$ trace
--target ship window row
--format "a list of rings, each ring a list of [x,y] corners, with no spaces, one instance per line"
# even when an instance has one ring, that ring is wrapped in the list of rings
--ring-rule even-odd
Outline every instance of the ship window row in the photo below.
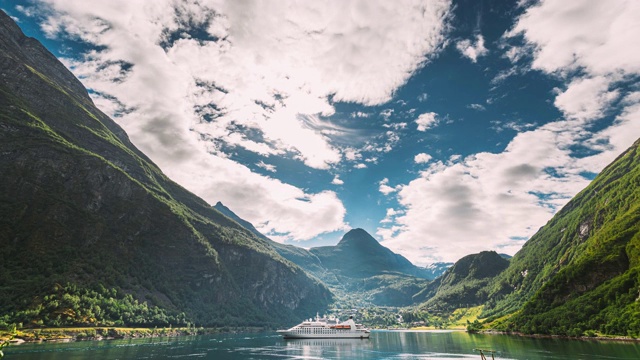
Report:
[[[332,329],[306,329],[302,328],[304,329],[298,329],[299,334],[300,333],[307,334],[323,334],[336,333],[336,331]]]

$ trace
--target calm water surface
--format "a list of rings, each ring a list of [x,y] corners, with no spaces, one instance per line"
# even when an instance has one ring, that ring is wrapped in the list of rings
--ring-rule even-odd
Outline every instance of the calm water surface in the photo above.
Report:
[[[475,348],[498,350],[495,359],[640,359],[640,343],[608,342],[549,339],[536,339],[497,335],[468,334],[464,332],[428,332],[374,331],[369,340],[285,340],[275,333],[222,334],[192,337],[91,341],[51,344],[25,344],[6,348],[6,360],[63,360],[86,359],[111,360],[120,359],[207,359],[226,360],[255,359],[480,359],[479,353],[473,352]]]

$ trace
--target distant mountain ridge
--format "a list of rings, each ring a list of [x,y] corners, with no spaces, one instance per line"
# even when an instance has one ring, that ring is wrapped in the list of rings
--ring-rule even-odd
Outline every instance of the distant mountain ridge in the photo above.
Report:
[[[311,248],[307,250],[296,246],[281,244],[270,240],[262,234],[249,222],[241,218],[219,201],[214,207],[221,212],[264,239],[283,257],[301,267],[322,281],[338,296],[339,302],[364,304],[368,303],[385,306],[404,306],[412,304],[412,296],[428,284],[434,274],[433,270],[417,267],[402,256],[395,253],[383,246],[363,229],[353,229],[346,233],[337,245]]]
[[[327,288],[275,252],[269,244],[212,208],[204,201],[170,180],[145,155],[132,145],[124,131],[112,120],[96,108],[84,87],[64,66],[35,39],[26,37],[10,17],[0,10],[0,178],[0,326],[20,322],[28,326],[128,325],[165,326],[169,324],[230,325],[273,325],[293,322],[325,307],[332,299]]]
[[[291,245],[287,245],[275,242],[257,230],[253,224],[241,218],[230,209],[220,202],[213,207],[258,236],[266,240],[285,258],[293,257],[293,254],[305,254],[305,258],[311,259],[314,266],[320,262],[323,268],[341,273],[368,276],[379,275],[396,272],[428,279],[433,272],[425,268],[417,267],[404,257],[391,251],[382,245],[363,229],[352,229],[343,236],[337,245],[333,246],[313,247],[308,250]],[[295,263],[304,268],[309,268],[309,264],[304,262],[299,264],[296,259]]]
[[[444,274],[444,272],[454,264],[453,262],[436,262],[424,267],[424,271],[427,273],[429,278],[434,279],[435,279]]]

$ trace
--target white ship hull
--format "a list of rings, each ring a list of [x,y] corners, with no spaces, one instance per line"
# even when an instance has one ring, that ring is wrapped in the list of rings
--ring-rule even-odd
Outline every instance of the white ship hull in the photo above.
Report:
[[[336,330],[332,331],[328,331],[325,333],[307,334],[309,333],[301,333],[295,330],[280,330],[277,332],[281,334],[287,339],[337,339],[335,338],[344,339],[362,339],[369,338],[370,334],[368,331],[338,331]]]

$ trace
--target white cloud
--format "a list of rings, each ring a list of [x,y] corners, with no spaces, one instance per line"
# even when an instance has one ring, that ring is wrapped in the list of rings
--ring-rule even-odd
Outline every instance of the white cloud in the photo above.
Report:
[[[437,125],[438,121],[437,116],[437,114],[433,112],[428,112],[420,115],[419,115],[418,119],[415,120],[415,123],[418,125],[417,130],[423,132]]]
[[[474,103],[467,106],[467,107],[474,110],[479,111],[486,111],[486,107],[480,104]]]
[[[348,147],[343,149],[343,153],[346,160],[350,161],[354,161],[362,159],[362,156],[359,150],[352,148]]]
[[[338,175],[336,175],[332,181],[331,183],[335,185],[343,185],[344,183],[344,181],[340,179]]]
[[[399,185],[395,187],[393,187],[389,186],[389,178],[385,178],[379,182],[379,192],[380,192],[385,195],[388,195],[398,191],[403,187]]]
[[[276,166],[271,164],[267,164],[262,161],[261,161],[255,165],[262,168],[268,171],[272,172],[276,172]]]
[[[379,222],[384,223],[391,223],[394,221],[394,217],[402,213],[400,212],[402,211],[396,211],[395,209],[391,208],[387,208],[386,213],[386,215],[384,219]]]
[[[358,111],[350,114],[351,117],[354,118],[366,118],[370,117],[371,114],[360,111]]]
[[[416,155],[415,155],[414,159],[415,163],[420,164],[429,163],[427,162],[431,161],[432,157],[431,155],[425,153],[421,153]]]
[[[394,123],[388,124],[387,123],[383,124],[383,127],[387,128],[391,128],[395,130],[401,130],[406,128],[408,123],[402,122],[398,123]]]
[[[394,109],[385,109],[380,112],[380,116],[382,116],[387,122],[393,114],[394,113]]]
[[[474,63],[476,63],[478,57],[485,56],[488,52],[484,45],[484,37],[480,34],[476,34],[475,42],[467,39],[461,40],[456,43],[456,47],[461,54],[468,58]]]
[[[264,231],[277,232],[296,240],[308,239],[322,233],[344,228],[344,207],[334,192],[328,191],[310,194],[290,185],[252,173],[245,167],[228,159],[221,145],[239,146],[264,156],[281,156],[292,153],[311,168],[328,169],[343,160],[343,153],[330,140],[334,130],[313,128],[309,118],[333,115],[334,109],[329,101],[348,101],[371,105],[384,103],[441,46],[450,0],[406,2],[401,7],[384,1],[322,2],[280,1],[276,2],[203,0],[178,2],[167,0],[149,2],[122,0],[91,2],[80,0],[40,0],[32,9],[49,14],[41,29],[52,37],[72,36],[97,46],[101,50],[88,53],[84,59],[66,59],[86,86],[94,90],[94,101],[106,111],[125,111],[116,119],[129,135],[132,141],[173,179],[211,203],[220,200]],[[211,37],[203,42],[193,37],[204,29]],[[345,158],[355,160],[361,156],[357,151],[346,151]]]
[[[640,1],[618,0],[601,1],[581,0],[568,1],[560,0],[544,0],[537,5],[530,7],[507,36],[523,34],[527,42],[535,46],[533,67],[548,72],[569,72],[581,67],[594,75],[603,75],[617,72],[640,73],[640,47],[632,45],[637,43],[637,34],[640,34],[640,23],[636,14],[640,14]]]
[[[354,168],[358,169],[362,169],[367,168],[367,165],[363,163],[359,163],[355,165],[354,164]]]
[[[557,108],[563,112],[566,118],[581,121],[592,120],[602,117],[604,109],[608,107],[612,101],[618,97],[619,93],[616,91],[608,91],[609,85],[609,80],[602,76],[592,78],[580,78],[573,81],[568,85],[567,89],[556,97],[554,104]]]

